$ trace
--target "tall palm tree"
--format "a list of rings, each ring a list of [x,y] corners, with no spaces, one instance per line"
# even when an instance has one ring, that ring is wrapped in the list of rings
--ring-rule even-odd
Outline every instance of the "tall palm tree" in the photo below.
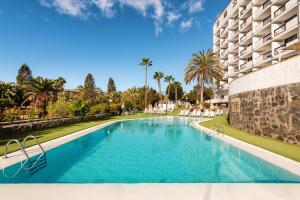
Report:
[[[144,67],[145,71],[145,101],[144,99],[145,103],[145,109],[147,106],[147,94],[148,88],[147,77],[148,67],[152,66],[152,61],[148,58],[142,58],[142,60],[140,64],[139,65],[143,67]]]
[[[170,87],[171,83],[175,81],[175,78],[171,75],[167,75],[169,76],[166,76],[164,80],[166,80],[164,81],[168,83],[167,90],[167,95],[169,99],[170,95]]]
[[[175,93],[175,101],[177,105],[178,95],[178,88],[181,87],[181,83],[177,81],[176,80],[173,84],[174,89]]]
[[[23,101],[23,104],[28,101],[30,101],[35,107],[36,108],[41,108],[43,112],[42,111],[43,116],[47,114],[47,108],[48,102],[52,100],[55,95],[56,95],[57,91],[55,87],[55,81],[49,79],[45,79],[41,77],[33,78],[30,82],[26,82],[24,86],[24,96],[26,99],[24,103]]]
[[[162,101],[162,97],[161,84],[161,80],[164,76],[164,73],[162,72],[155,72],[153,76],[153,79],[157,80],[160,97],[161,102]]]
[[[204,85],[205,83],[210,84],[208,83],[213,83],[213,81],[221,81],[222,79],[222,70],[220,66],[218,58],[215,55],[211,49],[208,49],[206,53],[204,50],[203,50],[193,54],[192,58],[189,62],[188,65],[185,70],[184,75],[184,79],[186,84],[190,84],[193,81],[197,81],[198,86],[199,90],[198,89],[198,94],[200,97],[200,101],[203,106],[204,104],[203,94],[204,92]]]

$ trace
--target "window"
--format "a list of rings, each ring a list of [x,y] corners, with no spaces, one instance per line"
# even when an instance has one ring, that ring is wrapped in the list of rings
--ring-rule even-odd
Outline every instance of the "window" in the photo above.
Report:
[[[219,21],[217,21],[217,28],[219,25]]]

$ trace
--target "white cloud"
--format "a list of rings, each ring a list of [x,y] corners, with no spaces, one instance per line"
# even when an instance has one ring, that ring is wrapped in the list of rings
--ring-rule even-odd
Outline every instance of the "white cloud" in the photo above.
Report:
[[[180,25],[180,30],[183,32],[191,28],[193,24],[193,18],[190,18],[190,19],[182,21]]]
[[[173,22],[177,20],[181,17],[181,14],[178,14],[174,12],[170,11],[169,11],[167,15],[167,23],[170,25],[172,25]]]
[[[191,0],[188,2],[187,3],[189,13],[193,13],[201,11],[204,9],[203,6],[204,0]]]
[[[84,12],[88,9],[87,8],[89,3],[88,0],[39,0],[39,1],[42,6],[49,7],[53,7],[60,13],[65,14],[76,17],[86,17],[87,13]]]
[[[170,25],[181,17],[183,13],[183,9],[187,10],[187,12],[191,14],[203,10],[203,0],[185,0],[187,1],[179,6],[184,6],[177,9],[175,8],[175,4],[171,4],[168,0],[38,0],[42,6],[50,8],[54,8],[59,13],[81,18],[85,19],[91,16],[95,16],[94,9],[92,8],[97,8],[103,17],[113,17],[117,14],[118,8],[123,7],[129,7],[135,9],[145,17],[151,18],[153,21],[155,29],[155,34],[157,35],[163,31],[164,24]],[[193,22],[192,18],[188,19],[190,20],[182,21],[180,25],[180,30],[182,31],[190,28]]]
[[[101,11],[104,16],[109,17],[113,17],[115,14],[115,10],[114,12],[113,8],[115,2],[112,0],[93,0],[93,2]]]

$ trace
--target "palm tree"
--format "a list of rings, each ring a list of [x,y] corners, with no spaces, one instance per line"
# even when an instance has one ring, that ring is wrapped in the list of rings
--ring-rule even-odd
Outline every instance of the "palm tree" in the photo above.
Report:
[[[160,96],[160,100],[162,101],[162,97],[161,84],[161,80],[164,76],[164,73],[162,72],[155,72],[154,76],[153,74],[153,79],[157,80],[158,84],[158,87]]]
[[[168,83],[167,90],[167,95],[169,99],[170,93],[170,87],[171,83],[175,81],[174,77],[171,75],[167,75],[169,76],[166,76],[164,80],[166,80],[164,81]]]
[[[199,90],[198,89],[198,94],[200,97],[200,101],[203,106],[204,104],[203,94],[204,92],[204,85],[205,83],[210,84],[208,83],[213,83],[213,81],[221,81],[222,79],[222,70],[220,66],[219,61],[211,49],[210,49],[205,52],[204,50],[200,51],[197,53],[193,54],[193,56],[185,70],[184,75],[184,79],[186,84],[188,84],[192,82],[193,81],[197,81],[198,86]]]
[[[147,94],[148,88],[147,77],[148,67],[152,66],[152,61],[148,58],[142,58],[142,60],[140,64],[139,65],[143,67],[144,67],[145,71],[145,101],[144,99],[145,103],[145,109],[147,106]]]
[[[175,101],[177,105],[178,88],[181,87],[181,83],[177,81],[176,80],[173,84],[175,93]]]
[[[47,108],[48,102],[52,100],[55,95],[56,95],[57,91],[55,87],[55,81],[49,79],[45,79],[41,77],[33,78],[30,82],[26,82],[24,86],[24,96],[26,99],[23,103],[23,104],[28,101],[32,102],[35,108],[41,108],[43,112],[42,111],[43,116],[47,114]]]

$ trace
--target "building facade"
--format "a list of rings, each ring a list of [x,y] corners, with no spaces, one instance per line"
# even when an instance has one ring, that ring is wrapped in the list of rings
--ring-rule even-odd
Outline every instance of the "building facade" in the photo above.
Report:
[[[228,95],[229,83],[233,80],[237,78],[279,62],[288,59],[297,55],[300,51],[290,50],[292,45],[299,42],[300,24],[299,26],[300,12],[300,0],[231,0],[227,6],[217,19],[213,28],[213,49],[215,53],[219,58],[224,72],[223,80],[218,87],[215,93],[216,94],[215,101],[225,102],[228,101]]]

